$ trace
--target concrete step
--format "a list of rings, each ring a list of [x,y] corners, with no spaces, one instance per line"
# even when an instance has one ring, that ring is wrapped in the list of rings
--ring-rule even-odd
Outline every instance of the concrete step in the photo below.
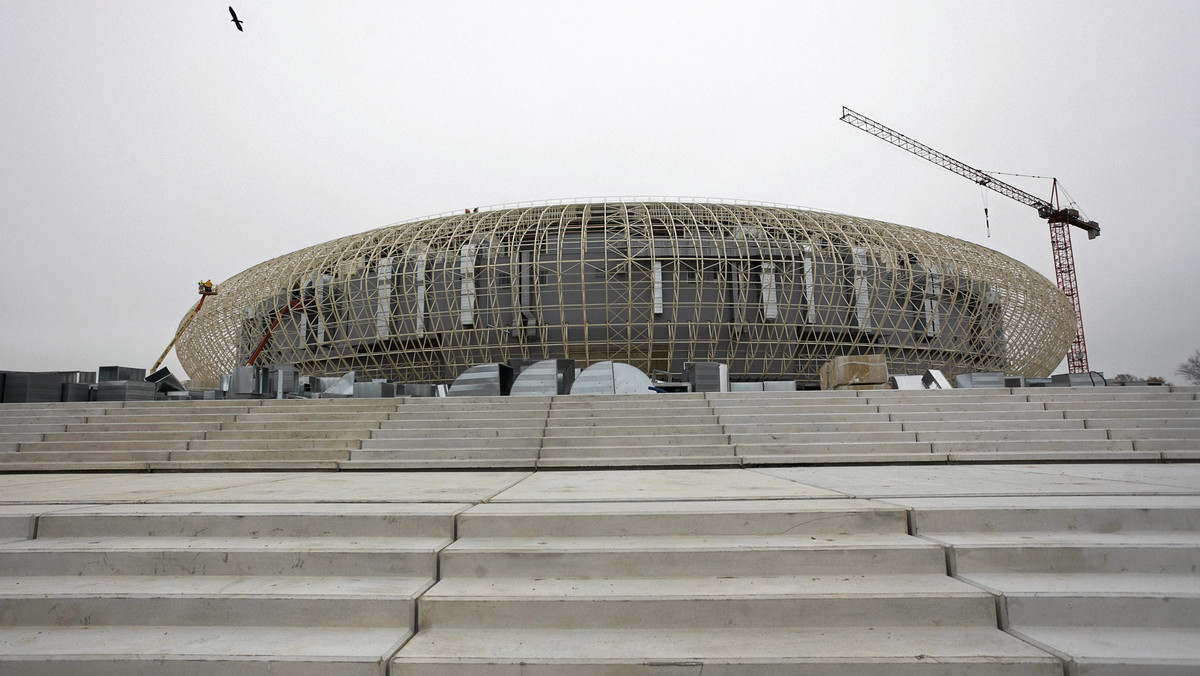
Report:
[[[890,412],[886,414],[890,420],[904,423],[947,422],[1027,421],[1031,424],[1037,424],[1043,421],[1064,419],[1063,411],[1036,410],[1011,411],[1003,410],[989,411],[982,414],[977,412]]]
[[[12,415],[0,417],[0,423],[6,428],[13,426],[42,426],[47,425],[56,426],[83,423],[90,419],[88,414],[66,414],[56,415],[48,413],[43,415],[32,415],[28,416]]]
[[[485,428],[491,429],[508,427],[541,429],[545,424],[545,417],[521,417],[517,416],[498,418],[477,416],[462,418],[436,417],[420,417],[402,418],[394,415],[380,424],[380,429],[387,430],[425,429],[432,430],[447,430]]]
[[[343,423],[336,423],[313,429],[270,429],[248,430],[244,429],[230,430],[222,429],[206,433],[201,439],[210,441],[228,440],[359,440],[370,435],[371,430],[362,428],[346,428]]]
[[[663,469],[708,469],[735,468],[743,465],[743,461],[727,449],[723,451],[716,448],[703,447],[687,452],[681,451],[677,454],[632,454],[628,452],[613,451],[611,455],[580,454],[576,455],[559,453],[550,456],[543,454],[536,461],[536,469],[580,470],[617,469],[640,470]]]
[[[41,441],[45,439],[45,434],[32,432],[23,433],[11,432],[0,432],[0,443],[15,444],[21,442]]]
[[[313,412],[309,413],[285,414],[255,413],[236,416],[235,420],[223,423],[223,427],[230,424],[251,425],[259,425],[265,429],[285,429],[296,426],[304,426],[323,425],[340,428],[359,427],[365,426],[378,427],[379,423],[386,419],[386,414],[326,414]]]
[[[1044,627],[1021,625],[1008,629],[1013,636],[1063,655],[1068,665],[1067,676],[1083,674],[1145,674],[1151,676],[1178,676],[1199,673],[1200,663],[1200,632],[1193,628],[1085,627]]]
[[[1040,418],[1034,419],[970,420],[909,421],[893,423],[902,426],[905,431],[930,432],[992,431],[1025,430],[1080,430],[1087,429],[1084,420],[1071,420],[1060,418]]]
[[[292,432],[330,430],[353,430],[365,433],[380,427],[381,421],[377,420],[344,420],[340,419],[332,421],[274,422],[228,422],[222,423],[216,428],[223,432],[245,431],[260,432],[287,431]]]
[[[927,456],[936,452],[930,443],[914,441],[872,442],[842,441],[826,441],[800,442],[776,441],[760,443],[745,443],[738,440],[736,447],[739,456],[794,456],[801,458],[812,456],[823,456],[842,457],[850,461],[861,461],[868,456],[879,456],[873,460],[883,462],[882,456]]]
[[[695,395],[690,396],[623,395],[614,397],[602,398],[587,397],[583,398],[571,397],[556,397],[551,404],[551,411],[578,411],[601,410],[613,411],[634,410],[677,410],[684,411],[694,409],[707,410],[710,404],[703,396]]]
[[[1200,441],[1200,426],[1196,427],[1137,428],[1113,428],[1106,431],[1114,439],[1174,439]]]
[[[624,422],[606,422],[601,419],[592,419],[592,424],[576,424],[575,420],[552,421],[543,429],[543,435],[548,438],[591,437],[671,437],[704,434],[723,434],[722,427],[713,419],[693,423],[685,422],[681,423],[676,419],[635,418]]]
[[[632,450],[653,447],[657,448],[713,446],[727,445],[730,437],[721,433],[674,433],[622,434],[622,430],[605,428],[575,428],[580,430],[577,434],[569,436],[547,433],[541,444],[544,449],[562,449],[612,447],[620,447]]]
[[[878,404],[880,412],[892,414],[941,413],[969,413],[984,414],[981,418],[988,418],[992,413],[999,412],[1010,414],[1020,412],[1032,412],[1046,410],[1050,407],[1039,402],[1014,401],[1003,403],[955,403],[952,399],[948,401],[937,399],[926,402],[914,403],[900,403],[882,402]]]
[[[1200,444],[1194,440],[1184,439],[1146,439],[1133,441],[1135,450],[1149,452],[1156,452],[1161,453],[1164,460],[1198,460],[1196,453],[1200,448]]]
[[[279,451],[298,450],[347,450],[360,448],[360,442],[359,438],[343,439],[305,438],[279,439],[274,438],[258,439],[245,439],[237,437],[233,437],[225,439],[197,440],[187,442],[187,449],[172,449],[177,450],[275,450]]]
[[[418,633],[391,661],[393,672],[416,676],[459,674],[466,676],[517,674],[540,676],[551,674],[620,674],[632,676],[714,673],[730,676],[806,673],[834,676],[898,674],[919,668],[919,673],[940,676],[967,673],[988,676],[1007,674],[1062,676],[1060,660],[991,626],[943,628],[871,627],[774,627],[683,629],[666,628],[589,630],[565,628],[530,630],[519,628],[491,629],[437,629]]]
[[[124,408],[109,409],[101,413],[93,413],[88,416],[92,418],[101,417],[107,418],[114,422],[123,420],[168,422],[174,420],[203,419],[229,419],[233,416],[247,413],[253,409],[241,405],[202,407],[192,407],[185,404],[172,407]]]
[[[907,514],[904,508],[878,501],[825,499],[821,500],[748,500],[726,501],[534,503],[484,503],[473,506],[458,515],[458,536],[462,538],[491,537],[608,537],[632,535],[769,535],[778,533],[805,534],[854,533],[907,533]]]
[[[704,393],[704,397],[712,401],[732,401],[753,403],[759,401],[772,401],[776,400],[793,401],[809,401],[839,399],[857,399],[857,393],[849,390],[827,390],[823,391],[807,390],[805,391],[752,392],[732,392],[722,393],[714,392]]]
[[[717,417],[720,423],[728,425],[805,424],[857,424],[890,423],[889,415],[876,412],[833,414],[810,414],[770,413],[754,412],[752,413],[722,413]]]
[[[417,403],[409,403],[398,408],[392,415],[438,415],[460,413],[511,413],[515,415],[535,415],[540,412],[544,415],[550,408],[549,402],[530,402],[524,397],[514,398],[505,397],[482,401],[471,401],[467,398],[449,398]]]
[[[1166,401],[1179,402],[1196,401],[1195,393],[1124,389],[1097,389],[1091,390],[1083,389],[1061,390],[1056,388],[1041,390],[1028,390],[1024,395],[1031,401],[1057,402],[1061,403],[1065,402],[1138,401]]]
[[[1089,428],[1105,429],[1174,428],[1200,428],[1200,418],[1194,417],[1162,418],[1148,418],[1088,418],[1081,421]]]
[[[986,439],[955,441],[931,441],[932,452],[939,453],[1068,453],[1072,452],[1089,453],[1130,452],[1134,450],[1131,442],[1127,440],[1087,439],[1079,440],[1067,438],[1063,439],[1046,438],[1050,433],[1046,432],[1039,435],[1041,439],[1008,440],[1000,437],[1000,433],[994,434],[992,439]]]
[[[41,452],[45,453],[58,452],[88,452],[111,451],[121,452],[126,451],[158,451],[183,450],[187,448],[189,441],[183,440],[160,440],[156,439],[140,441],[126,440],[102,441],[64,441],[42,442],[24,442],[20,444],[19,452]]]
[[[272,537],[93,537],[52,538],[0,543],[0,576],[45,575],[216,575],[249,576],[301,575],[435,577],[436,553],[448,540],[440,538],[394,537],[310,537],[294,538]]]
[[[390,468],[422,468],[463,466],[469,463],[471,467],[482,469],[490,468],[492,462],[511,461],[522,467],[532,467],[539,456],[539,449],[535,446],[515,447],[479,447],[447,448],[436,447],[426,448],[378,448],[372,447],[350,451],[348,459],[352,464],[361,469],[365,469],[368,462],[380,463],[392,461],[405,461],[408,465],[390,464]],[[445,464],[436,464],[429,461],[452,461]],[[505,466],[512,466],[512,462]]]
[[[240,449],[218,450],[195,450],[173,451],[164,459],[173,463],[194,463],[198,462],[215,463],[211,468],[233,469],[232,464],[223,466],[219,463],[236,463],[239,468],[245,469],[245,463],[252,462],[257,463],[264,469],[270,469],[270,463],[281,463],[281,467],[297,463],[328,462],[344,461],[350,458],[351,449],[334,449],[322,448],[302,449],[289,448],[285,449]]]
[[[178,414],[161,414],[157,413],[133,414],[128,413],[117,415],[91,416],[79,422],[90,424],[95,423],[121,423],[138,425],[147,423],[158,424],[167,423],[202,424],[233,422],[237,416],[233,413],[195,413],[182,411]]]
[[[736,444],[759,445],[772,444],[795,445],[817,444],[823,446],[835,446],[842,443],[861,444],[878,444],[912,442],[918,441],[918,435],[912,432],[896,431],[839,431],[819,432],[793,431],[777,427],[770,431],[730,433],[731,442]],[[801,430],[804,426],[793,426],[793,430]]]
[[[74,431],[45,434],[43,440],[47,442],[62,442],[99,443],[110,444],[116,442],[145,442],[168,441],[184,441],[204,438],[204,433],[191,430],[180,431],[176,430],[172,431],[159,430],[149,431],[92,431],[85,426],[85,431]]]
[[[0,597],[4,603],[3,626],[97,626],[116,625],[179,626],[184,625],[233,626],[256,623],[265,617],[280,626],[413,627],[417,597],[433,584],[433,578],[306,576],[245,577],[208,575],[106,575],[102,576],[40,576],[0,577]]]
[[[243,503],[88,505],[50,511],[39,515],[36,530],[39,537],[85,537],[91,535],[135,537],[197,537],[210,536],[233,537],[315,537],[326,536],[397,537],[401,536],[453,538],[455,516],[469,506],[462,503],[425,503],[403,504],[373,503],[265,503]]]
[[[0,467],[11,471],[13,463],[54,463],[57,468],[70,469],[72,463],[111,462],[143,462],[168,460],[172,451],[166,450],[89,449],[84,445],[78,450],[53,450],[49,451],[27,450],[0,455]]]
[[[1011,393],[1007,390],[988,392],[961,390],[948,390],[944,391],[930,390],[919,391],[903,390],[885,390],[881,391],[862,391],[859,396],[874,405],[924,405],[934,403],[969,404],[999,404],[1002,408],[1014,403],[1028,403],[1026,396],[1018,390]]]
[[[344,400],[336,405],[319,400],[300,403],[293,403],[286,400],[278,403],[266,404],[248,411],[245,415],[280,416],[380,416],[397,411],[401,406],[398,402],[388,399],[359,399],[355,400]]]
[[[1108,440],[1108,431],[1092,429],[998,429],[989,429],[924,431],[916,433],[916,438],[921,441],[938,442],[1031,442],[1036,446],[1051,442],[1087,442]]]
[[[449,438],[482,440],[503,439],[532,439],[536,441],[542,437],[543,427],[482,427],[436,428],[413,427],[380,429],[372,432],[369,438],[373,440],[420,439],[424,440]]]
[[[501,629],[517,626],[535,629],[624,629],[756,627],[934,626],[938,625],[985,626],[995,621],[995,604],[990,594],[941,574],[922,575],[841,575],[837,576],[633,579],[569,579],[443,578],[419,600],[419,630],[444,628]]]
[[[13,474],[42,474],[92,472],[147,472],[153,468],[154,461],[120,460],[109,460],[109,454],[99,454],[92,456],[65,461],[60,459],[40,461],[13,461],[4,456],[0,458],[3,472]]]
[[[543,460],[573,459],[590,461],[585,465],[592,466],[603,465],[606,460],[622,465],[629,465],[631,460],[638,460],[644,463],[659,458],[669,462],[666,464],[679,464],[669,460],[673,458],[725,457],[732,459],[735,454],[735,448],[727,444],[660,444],[632,446],[619,442],[610,445],[593,445],[571,446],[542,444],[538,457]]]
[[[335,673],[350,676],[382,676],[389,657],[410,638],[412,632],[403,627],[282,627],[265,625],[252,627],[236,626],[198,626],[22,627],[0,628],[0,672],[34,676],[89,674],[93,676],[149,676],[154,674],[177,676],[204,674],[236,674],[248,676],[310,676],[314,674]]]
[[[136,422],[89,422],[82,424],[67,424],[63,430],[57,431],[74,432],[184,432],[202,433],[209,430],[220,429],[222,422],[164,422],[158,423]]]
[[[737,422],[726,422],[722,425],[724,432],[731,435],[750,434],[838,433],[847,434],[882,433],[898,433],[903,431],[901,423],[885,422],[794,422],[783,420],[753,423]],[[911,433],[908,438],[912,438]]]
[[[560,409],[553,409],[549,412],[548,420],[580,420],[595,419],[618,420],[643,419],[649,417],[659,419],[701,420],[713,418],[714,413],[706,406],[677,409],[647,408],[642,409],[634,408]]]
[[[1128,592],[1113,594],[1076,592],[1069,595],[1055,594],[1006,594],[1005,601],[1010,625],[1027,626],[1127,627],[1200,630],[1200,597],[1152,593],[1144,595]]]
[[[517,437],[512,435],[502,437],[397,437],[365,439],[352,450],[385,451],[470,450],[531,449],[535,452],[541,445],[540,436]]]
[[[847,415],[878,413],[878,407],[867,403],[851,404],[773,405],[727,405],[714,401],[712,408],[715,413],[721,416],[738,415],[769,415],[808,416]]]
[[[911,509],[911,522],[915,533],[935,537],[951,534],[1034,533],[1056,532],[1075,533],[1161,532],[1165,531],[1200,532],[1200,497],[1189,495],[1156,496],[1152,495],[1089,495],[1085,496],[1051,496],[944,498],[911,498],[894,501]]]
[[[628,536],[622,537],[460,538],[441,552],[441,577],[609,578],[718,577],[737,570],[739,576],[781,576],[927,573],[936,575],[946,570],[941,547],[902,534],[806,535],[761,536]]]
[[[1200,414],[1200,402],[1194,401],[1173,401],[1145,400],[1141,401],[1064,402],[1052,401],[1045,402],[1044,406],[1048,410],[1058,410],[1082,412],[1131,411],[1171,411],[1179,415],[1185,414],[1192,415]]]
[[[951,565],[956,575],[969,576],[980,573],[998,572],[1017,573],[1127,573],[1157,575],[1192,575],[1200,557],[1200,540],[1178,534],[1144,534],[1138,537],[1108,537],[1098,534],[1072,539],[1061,536],[1041,538],[1021,534],[1012,538],[995,538],[985,542],[975,538],[961,544],[946,542],[953,545],[950,556]],[[952,539],[939,535],[936,540],[945,542]]]

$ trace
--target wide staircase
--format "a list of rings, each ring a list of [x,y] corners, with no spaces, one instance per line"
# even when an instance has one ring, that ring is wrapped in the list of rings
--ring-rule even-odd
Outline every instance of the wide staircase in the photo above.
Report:
[[[899,391],[433,399],[255,400],[0,405],[0,674],[392,674],[970,674],[1200,674],[1200,400],[1188,387],[932,391]]]

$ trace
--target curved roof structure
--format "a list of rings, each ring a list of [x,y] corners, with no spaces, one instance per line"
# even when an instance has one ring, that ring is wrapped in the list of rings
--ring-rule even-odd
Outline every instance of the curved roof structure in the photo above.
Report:
[[[513,359],[573,358],[579,366],[610,360],[629,363],[647,372],[680,372],[686,361],[725,361],[734,380],[791,379],[815,384],[819,366],[838,354],[884,353],[895,374],[940,367],[950,375],[971,371],[999,371],[1031,377],[1047,376],[1062,359],[1074,334],[1074,316],[1067,300],[1052,283],[1022,263],[984,247],[918,229],[851,216],[786,207],[736,203],[661,201],[605,201],[496,208],[399,224],[319,244],[256,265],[222,283],[177,342],[180,363],[195,382],[208,383],[244,364],[291,363],[310,375],[336,375],[353,369],[362,378],[448,383],[470,366]]]

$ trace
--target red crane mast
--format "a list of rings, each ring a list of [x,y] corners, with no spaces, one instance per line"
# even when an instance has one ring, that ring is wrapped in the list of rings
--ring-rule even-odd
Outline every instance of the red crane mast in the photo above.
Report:
[[[1077,322],[1075,336],[1067,356],[1069,373],[1089,373],[1084,329],[1069,226],[1077,227],[1087,232],[1089,240],[1099,236],[1100,228],[1096,222],[1083,219],[1077,209],[1062,208],[1059,203],[1057,180],[1053,182],[1050,201],[1045,200],[1006,183],[980,170],[971,167],[843,106],[841,120],[915,155],[966,178],[986,188],[1037,209],[1038,216],[1048,221],[1057,285],[1073,306]]]

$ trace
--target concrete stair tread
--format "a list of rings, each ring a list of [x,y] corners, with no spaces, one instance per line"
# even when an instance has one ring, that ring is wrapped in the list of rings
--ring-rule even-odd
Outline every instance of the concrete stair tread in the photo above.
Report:
[[[137,673],[171,673],[174,668],[187,669],[176,673],[196,673],[197,665],[185,663],[197,659],[207,660],[226,658],[235,664],[224,664],[225,673],[250,673],[315,673],[314,668],[298,672],[296,663],[319,659],[325,669],[336,668],[338,673],[381,674],[380,664],[412,635],[406,627],[371,628],[367,627],[175,626],[102,626],[64,627],[37,626],[33,627],[0,627],[0,670],[6,670],[21,658],[40,658],[48,661],[40,667],[22,664],[19,674],[61,673],[71,665],[79,669],[83,663],[98,662],[103,674],[128,673],[131,667],[117,668],[103,663],[113,660],[146,664]],[[274,662],[255,668],[253,663],[270,657]],[[358,671],[348,671],[357,665]]]
[[[443,578],[422,597],[429,600],[444,598],[502,601],[512,599],[560,599],[564,601],[609,600],[669,600],[711,598],[736,598],[771,599],[797,597],[819,598],[880,597],[986,597],[986,592],[943,574],[919,574],[874,574],[870,575],[679,577],[655,578],[475,578],[461,577]]]
[[[917,433],[898,430],[872,431],[849,430],[843,431],[806,431],[798,427],[794,429],[784,429],[778,428],[753,432],[731,432],[729,436],[733,443],[744,444],[822,444],[861,443],[893,443],[927,441],[918,437]]]
[[[172,440],[155,439],[151,440],[115,440],[93,441],[58,441],[22,442],[19,447],[20,451],[43,452],[117,451],[134,450],[160,451],[179,450],[184,450],[191,442],[187,440]]]
[[[402,504],[372,503],[157,503],[153,505],[127,504],[87,506],[50,506],[38,511],[38,536],[42,538],[114,536],[137,537],[260,537],[264,536],[289,537],[450,537],[453,515],[468,507],[466,503],[424,503]]]
[[[843,424],[892,424],[888,414],[873,412],[838,414],[798,414],[744,413],[733,414],[721,412],[717,417],[719,423],[729,425],[801,424],[808,425]]]
[[[954,664],[945,673],[960,673],[965,665],[991,665],[999,661],[1029,666],[1029,673],[1061,676],[1061,664],[1045,652],[991,627],[916,628],[896,627],[756,627],[715,629],[536,629],[436,629],[420,632],[392,659],[392,666],[407,669],[410,664],[431,661],[451,663],[459,670],[478,663],[486,665],[516,663],[564,668],[577,664],[606,665],[610,674],[617,663],[630,662],[656,674],[674,665],[684,673],[695,673],[709,661],[719,664],[740,664],[749,668],[745,673],[764,673],[770,664],[803,665],[826,663],[844,668],[835,672],[828,669],[821,673],[863,673],[864,668],[877,667],[880,673],[894,673],[896,665]],[[867,660],[868,664],[845,662],[849,659]],[[620,673],[643,673],[626,669]]]
[[[1014,625],[1010,631],[1017,636],[1065,655],[1075,664],[1076,674],[1158,674],[1180,676],[1200,672],[1200,629],[1193,628],[1133,627],[1032,626]]]
[[[156,536],[144,537],[122,536],[109,537],[97,536],[38,538],[7,544],[0,548],[0,556],[11,553],[34,552],[86,552],[145,551],[149,552],[170,551],[199,552],[267,552],[276,550],[314,552],[431,552],[440,549],[450,542],[450,538],[432,537],[379,537],[375,536],[357,537],[219,537]]]
[[[543,460],[558,459],[583,459],[593,463],[609,461],[618,462],[623,459],[635,459],[643,461],[658,459],[668,460],[672,457],[703,457],[722,456],[733,459],[735,448],[732,444],[648,444],[631,447],[610,443],[598,443],[594,445],[563,445],[551,443],[542,443],[539,458]]]
[[[734,443],[737,449],[738,455],[806,454],[859,454],[863,455],[897,453],[927,455],[937,451],[930,443],[912,440],[902,441],[859,441],[855,440],[835,441],[808,441],[798,440],[794,441],[783,439],[770,442],[749,442],[735,439]]]
[[[879,502],[848,499],[825,499],[821,500],[763,500],[651,502],[489,503],[475,505],[458,516],[458,538],[478,537],[619,536],[718,535],[844,533],[906,533],[906,514],[903,508]]]
[[[1073,596],[1140,597],[1147,596],[1200,598],[1200,577],[1184,574],[1100,573],[1029,573],[979,572],[959,575],[964,580],[1010,597],[1020,595],[1062,597]]]
[[[893,423],[901,426],[906,431],[921,432],[951,432],[1013,430],[1052,430],[1057,431],[1090,429],[1089,421],[1078,419],[1069,419],[1058,417],[1042,417],[1033,419],[998,419],[978,420],[898,421]]]
[[[989,533],[967,532],[951,533],[921,532],[923,537],[954,546],[991,547],[1072,546],[1077,547],[1191,547],[1200,548],[1200,532],[1166,531],[1140,531],[1113,533],[1042,531],[1026,531],[1022,532],[995,532]]]
[[[903,534],[884,533],[844,534],[817,533],[792,535],[662,535],[555,537],[482,537],[460,538],[446,548],[446,552],[526,552],[533,553],[556,552],[605,552],[612,553],[629,552],[645,554],[657,552],[732,552],[827,549],[903,549],[918,550],[938,548],[935,544]]]
[[[684,454],[673,456],[646,454],[639,456],[586,456],[574,457],[562,456],[552,457],[542,456],[537,461],[536,468],[559,469],[574,468],[587,469],[608,467],[625,469],[700,468],[721,468],[741,466],[742,460],[726,450],[725,454],[694,455]]]
[[[932,446],[934,452],[982,452],[989,451],[1022,453],[1060,451],[1070,452],[1133,451],[1133,443],[1129,440],[1087,439],[1066,439],[1043,438],[1024,440],[989,439],[954,441],[928,441]]]
[[[203,598],[266,597],[281,598],[298,597],[324,599],[377,598],[408,600],[416,597],[435,582],[430,578],[407,577],[269,576],[192,575],[83,575],[79,576],[18,576],[0,577],[0,598],[8,599],[31,598],[67,599],[81,597],[108,598]]]

